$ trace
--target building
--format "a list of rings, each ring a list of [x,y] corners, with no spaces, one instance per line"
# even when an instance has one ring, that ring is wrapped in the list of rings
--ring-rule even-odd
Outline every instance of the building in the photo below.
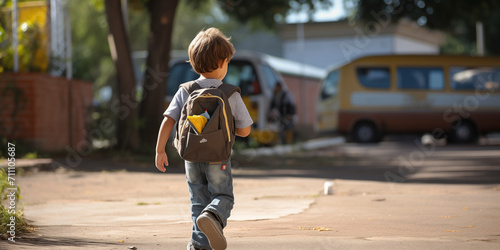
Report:
[[[327,68],[348,62],[360,57],[370,55],[393,54],[439,54],[441,44],[444,40],[445,36],[442,32],[430,30],[419,26],[414,22],[403,19],[396,23],[385,22],[381,18],[379,22],[369,22],[363,25],[359,24],[353,26],[347,20],[332,22],[304,23],[305,24],[286,24],[280,27],[279,35],[282,41],[282,56],[287,59],[296,61],[324,68]]]

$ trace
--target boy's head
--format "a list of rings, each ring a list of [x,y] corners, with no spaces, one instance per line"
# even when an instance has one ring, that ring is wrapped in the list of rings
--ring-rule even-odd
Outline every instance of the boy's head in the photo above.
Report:
[[[209,28],[209,29],[200,31],[190,44],[188,52],[189,56],[189,61],[195,72],[199,74],[208,73],[220,68],[225,59],[231,59],[235,51],[234,47],[226,36],[217,28]]]

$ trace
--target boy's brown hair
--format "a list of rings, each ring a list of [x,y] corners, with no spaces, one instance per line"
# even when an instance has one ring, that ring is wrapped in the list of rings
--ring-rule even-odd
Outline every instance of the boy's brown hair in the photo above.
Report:
[[[188,52],[190,63],[195,72],[199,74],[212,72],[220,67],[222,62],[226,59],[230,60],[234,54],[235,50],[232,44],[226,36],[217,28],[209,28],[209,29],[200,31],[190,44]]]

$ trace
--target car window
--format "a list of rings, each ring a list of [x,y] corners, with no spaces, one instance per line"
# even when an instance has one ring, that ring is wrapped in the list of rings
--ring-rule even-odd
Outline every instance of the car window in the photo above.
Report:
[[[469,90],[478,89],[482,90],[486,89],[491,90],[500,90],[500,68],[484,67],[469,68],[463,67],[450,67],[449,74],[450,81],[450,85],[451,89],[456,90]]]
[[[390,82],[390,69],[387,67],[360,67],[356,69],[358,79],[363,86],[370,88],[380,88],[385,89],[390,88],[391,83]]]
[[[244,61],[232,60],[228,66],[228,70],[226,76],[223,80],[223,82],[231,84],[240,87],[242,96],[247,95],[251,95],[260,93],[260,85],[254,68],[251,63]]]
[[[267,65],[261,64],[261,69],[263,73],[265,84],[270,88],[268,89],[274,90],[277,82],[278,82],[278,78],[276,77],[276,73]]]
[[[441,90],[444,88],[444,76],[443,69],[438,67],[398,67],[397,72],[397,76],[398,88],[403,89],[418,89]]]
[[[174,64],[174,65],[170,70],[167,83],[168,83],[167,88],[167,96],[174,96],[178,89],[180,84],[197,79],[199,78],[199,74],[195,73],[194,71],[189,63],[185,62],[181,62]]]
[[[321,94],[321,98],[323,99],[327,99],[328,98],[336,95],[339,81],[339,71],[335,70],[335,71],[330,72],[323,83]]]

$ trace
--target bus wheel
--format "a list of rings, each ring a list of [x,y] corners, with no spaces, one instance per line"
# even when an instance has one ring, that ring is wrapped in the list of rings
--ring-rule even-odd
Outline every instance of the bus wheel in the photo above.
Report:
[[[373,123],[369,122],[361,122],[357,124],[356,125],[352,132],[352,136],[355,141],[361,143],[366,143],[375,142],[379,141],[380,136],[378,131],[376,127]]]
[[[451,131],[451,135],[450,136],[451,142],[458,143],[473,143],[477,142],[479,135],[478,137],[478,132],[476,128],[472,122],[468,121],[458,121],[453,127]]]

